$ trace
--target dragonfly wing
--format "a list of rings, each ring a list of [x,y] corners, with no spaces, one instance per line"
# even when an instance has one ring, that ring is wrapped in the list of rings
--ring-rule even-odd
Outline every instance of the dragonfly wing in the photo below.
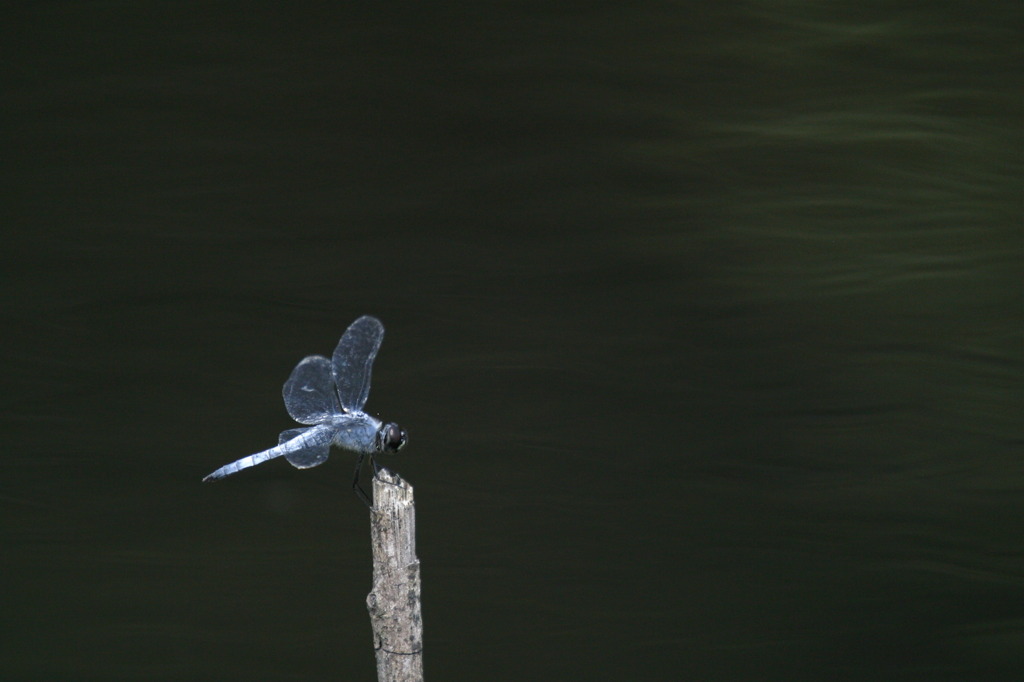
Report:
[[[279,436],[279,445],[291,440],[313,427],[301,427],[282,431]]]
[[[322,356],[309,356],[301,361],[294,369],[283,387],[283,397],[288,414],[299,423],[310,425],[320,423],[330,416],[341,412],[334,386],[331,361]]]
[[[384,327],[378,319],[364,315],[351,324],[341,338],[333,354],[333,375],[337,388],[341,407],[348,411],[360,411],[367,400],[370,388],[372,366],[383,339]]]
[[[287,461],[297,468],[303,469],[318,466],[328,459],[331,442],[331,434],[327,432],[321,432],[303,443],[293,450],[285,454]],[[297,428],[284,431],[280,435],[280,440],[282,445],[306,432],[309,428]]]

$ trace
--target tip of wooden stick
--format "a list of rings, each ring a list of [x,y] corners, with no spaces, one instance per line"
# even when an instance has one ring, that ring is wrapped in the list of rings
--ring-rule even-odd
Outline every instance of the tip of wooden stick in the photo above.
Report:
[[[400,485],[404,483],[403,479],[396,473],[386,468],[381,468],[377,473],[376,477],[384,483],[395,485]]]
[[[389,506],[396,504],[412,504],[413,498],[413,487],[396,473],[383,468],[377,472],[374,481],[374,508],[379,511],[382,505]]]

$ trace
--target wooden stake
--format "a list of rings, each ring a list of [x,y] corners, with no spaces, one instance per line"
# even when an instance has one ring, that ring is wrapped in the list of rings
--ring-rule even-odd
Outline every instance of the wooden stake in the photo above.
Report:
[[[413,488],[396,474],[382,468],[373,479],[374,508],[371,512],[371,535],[373,559],[373,587],[366,600],[372,625],[379,682],[421,682],[423,678],[423,647],[422,632],[420,566],[415,554],[415,514]]]

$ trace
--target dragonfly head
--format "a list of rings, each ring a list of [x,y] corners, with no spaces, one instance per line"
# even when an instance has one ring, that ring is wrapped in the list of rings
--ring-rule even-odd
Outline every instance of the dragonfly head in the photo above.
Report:
[[[378,430],[376,437],[378,451],[383,452],[397,452],[405,446],[408,440],[407,432],[394,423],[387,423]]]

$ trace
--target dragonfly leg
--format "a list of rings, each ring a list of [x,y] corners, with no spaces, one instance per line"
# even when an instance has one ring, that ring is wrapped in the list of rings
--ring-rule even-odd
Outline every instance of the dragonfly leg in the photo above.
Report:
[[[373,509],[373,503],[359,484],[360,471],[364,460],[364,454],[360,453],[356,463],[352,486],[355,493],[359,499],[363,501],[367,508],[371,510]],[[375,461],[371,455],[371,462]]]

